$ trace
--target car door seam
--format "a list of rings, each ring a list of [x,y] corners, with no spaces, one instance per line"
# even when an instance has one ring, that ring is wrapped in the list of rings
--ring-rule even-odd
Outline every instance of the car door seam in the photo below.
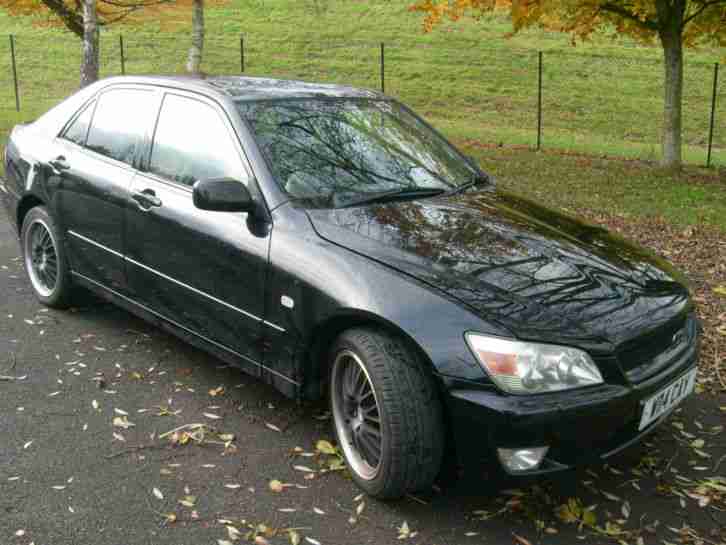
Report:
[[[300,383],[273,369],[269,368],[253,359],[243,355],[231,349],[225,345],[213,340],[190,329],[138,302],[86,276],[76,271],[71,270],[71,274],[99,287],[132,304],[168,322],[176,327],[196,336],[203,340],[237,356],[295,385],[300,387]]]
[[[74,231],[70,230],[67,233],[99,248],[107,251],[120,258],[125,262],[133,264],[176,284],[215,302],[238,312],[251,319],[255,320],[284,333],[286,330],[280,326],[266,320],[217,298],[209,294],[173,278],[131,258],[120,253]]]

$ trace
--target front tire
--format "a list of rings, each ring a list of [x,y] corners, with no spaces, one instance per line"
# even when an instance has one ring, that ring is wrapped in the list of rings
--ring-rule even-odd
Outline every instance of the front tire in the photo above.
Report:
[[[72,281],[59,229],[46,208],[41,205],[30,210],[25,217],[21,229],[21,247],[23,255],[23,261],[34,292],[39,301],[44,305],[55,308],[66,308],[70,300],[72,288]]]
[[[362,328],[346,331],[337,339],[330,353],[330,398],[336,437],[354,480],[367,494],[380,499],[393,499],[431,486],[440,469],[444,451],[445,434],[442,407],[433,377],[421,357],[401,339],[378,329]]]

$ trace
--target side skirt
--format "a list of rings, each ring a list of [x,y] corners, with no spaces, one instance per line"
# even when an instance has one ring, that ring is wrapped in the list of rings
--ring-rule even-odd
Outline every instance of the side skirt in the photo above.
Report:
[[[264,369],[264,382],[272,385],[284,395],[290,398],[299,399],[300,393],[300,384],[285,376],[212,340],[198,334],[139,303],[75,271],[71,271],[74,281],[78,285],[88,289],[102,298],[121,307],[144,320],[176,336],[190,344],[213,355],[226,363],[239,367],[246,373],[259,379],[259,370]]]

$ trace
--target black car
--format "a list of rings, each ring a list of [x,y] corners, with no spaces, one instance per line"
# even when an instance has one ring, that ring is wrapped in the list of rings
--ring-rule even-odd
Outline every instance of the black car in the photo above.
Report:
[[[25,266],[38,299],[52,308],[69,305],[76,286],[87,288],[257,376],[293,398],[311,400],[329,396],[337,439],[355,481],[372,496],[396,497],[431,484],[440,469],[446,448],[470,469],[498,468],[513,476],[544,473],[611,456],[650,432],[694,388],[700,328],[684,281],[666,262],[605,231],[498,189],[492,179],[404,105],[376,92],[340,86],[244,77],[122,77],[101,81],[75,94],[33,123],[14,127],[6,148],[2,202],[19,234]]]

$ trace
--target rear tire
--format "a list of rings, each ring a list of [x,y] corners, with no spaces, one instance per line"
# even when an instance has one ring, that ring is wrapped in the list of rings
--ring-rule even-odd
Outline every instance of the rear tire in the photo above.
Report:
[[[29,211],[24,218],[21,230],[21,248],[23,256],[23,261],[35,295],[42,304],[54,308],[67,308],[71,298],[71,293],[73,289],[71,276],[60,231],[46,208],[42,206],[37,206]]]
[[[432,485],[440,469],[444,452],[445,432],[442,408],[434,378],[420,356],[400,338],[373,327],[347,330],[335,342],[330,353],[330,398],[336,437],[354,480],[367,494],[380,499],[398,498],[408,493],[428,488]]]

